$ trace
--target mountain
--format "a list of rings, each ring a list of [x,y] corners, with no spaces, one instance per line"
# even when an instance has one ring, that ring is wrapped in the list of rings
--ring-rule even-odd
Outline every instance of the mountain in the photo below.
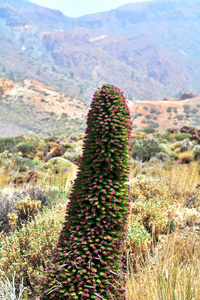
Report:
[[[1,72],[2,76],[18,81],[30,78],[42,82],[60,92],[85,100],[90,101],[95,88],[105,82],[119,86],[129,99],[152,100],[160,100],[166,97],[175,97],[185,92],[200,93],[200,1],[190,0],[159,0],[148,2],[128,4],[107,12],[88,15],[78,18],[69,18],[58,11],[42,7],[25,0],[3,0],[0,7],[1,29]]]

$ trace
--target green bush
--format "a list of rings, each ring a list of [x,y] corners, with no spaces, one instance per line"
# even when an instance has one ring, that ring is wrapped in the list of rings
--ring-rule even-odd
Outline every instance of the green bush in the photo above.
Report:
[[[190,106],[188,105],[183,105],[184,111],[185,113],[189,113],[190,109]]]
[[[22,152],[24,154],[29,154],[34,148],[34,146],[30,144],[25,142],[22,142],[18,144],[17,147],[18,151]]]
[[[194,114],[198,113],[198,109],[195,108],[191,110],[191,113]]]
[[[149,161],[151,157],[152,157],[163,150],[162,149],[159,144],[158,140],[157,140],[153,138],[149,138],[147,139],[135,141],[132,142],[131,151],[132,157],[143,161]]]
[[[182,121],[184,119],[184,115],[180,115],[182,114],[176,116],[176,118],[180,121]]]
[[[158,153],[157,153],[156,157],[162,161],[163,161],[163,162],[167,160],[168,156],[165,152],[160,152]]]
[[[129,142],[131,130],[130,114],[124,97],[120,90],[112,86],[104,84],[101,89],[97,89],[93,97],[90,110],[88,114],[86,134],[84,139],[83,156],[70,198],[67,209],[66,218],[57,246],[47,266],[39,286],[40,299],[92,299],[125,299],[125,285],[121,261],[122,247],[127,226],[127,217],[129,209],[129,189],[127,184],[129,169]]]
[[[169,113],[173,112],[172,111],[172,107],[168,107],[166,111]]]
[[[0,137],[0,153],[4,152],[4,150],[9,150],[7,151],[12,152],[16,142],[15,143],[15,139],[10,137]]]
[[[22,172],[26,171],[26,167],[33,168],[35,164],[34,165],[34,161],[28,158],[24,158],[20,157],[18,159],[19,171]]]
[[[151,108],[151,111],[150,109],[151,114],[155,114],[154,113],[156,114],[160,112],[155,108]]]
[[[172,134],[165,133],[161,135],[160,138],[161,142],[162,140],[166,140],[168,142],[172,142],[174,139],[174,135]]]
[[[193,149],[193,154],[194,160],[199,160],[200,158],[200,146],[198,145],[196,145]]]
[[[183,140],[191,137],[191,134],[187,133],[179,133],[181,134],[177,134],[173,137],[178,141],[183,141]]]
[[[154,121],[149,121],[147,122],[150,127],[153,128],[159,128],[159,123],[153,122]]]
[[[149,127],[146,127],[142,129],[142,131],[148,134],[154,133],[157,131],[153,128]]]

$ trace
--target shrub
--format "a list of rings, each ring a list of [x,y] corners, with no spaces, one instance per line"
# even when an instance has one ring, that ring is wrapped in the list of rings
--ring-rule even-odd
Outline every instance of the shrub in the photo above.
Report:
[[[190,106],[188,105],[183,105],[184,111],[186,113],[188,113],[190,110]]]
[[[199,160],[200,158],[200,146],[198,145],[196,145],[193,150],[193,156],[195,160]]]
[[[179,141],[177,142],[175,142],[175,143],[171,145],[171,150],[174,151],[178,148],[182,147],[181,146],[181,142]]]
[[[169,153],[170,158],[174,160],[177,160],[179,157],[178,153],[171,151]]]
[[[184,117],[184,115],[180,115],[182,114],[176,116],[176,118],[180,121],[182,121]]]
[[[148,125],[152,128],[158,128],[159,127],[159,123],[154,122],[152,121],[148,121]]]
[[[142,140],[134,141],[132,143],[131,149],[132,157],[135,158],[139,159],[143,161],[149,161],[151,157],[155,155],[157,153],[161,152],[162,150],[157,140],[153,138],[150,138]]]
[[[198,113],[198,109],[195,108],[191,110],[191,113],[194,114]]]
[[[193,161],[193,153],[190,151],[187,151],[179,153],[179,159],[181,163],[191,163],[189,162]]]
[[[19,171],[24,172],[22,171],[26,171],[26,167],[31,168],[35,167],[34,166],[34,161],[29,158],[27,158],[19,157],[18,160],[19,167]]]
[[[48,162],[43,166],[47,169],[48,169],[52,170],[55,174],[56,172],[56,174],[62,172],[66,170],[72,166],[72,163],[68,160],[62,157],[55,157],[48,160]]]
[[[72,152],[66,151],[62,157],[70,161],[71,162],[73,162],[80,163],[81,159],[82,153],[81,151]]]
[[[15,207],[9,206],[11,207],[6,210],[8,211],[4,211],[4,215],[0,217],[4,222],[4,232],[6,229],[6,232],[15,230],[18,226],[18,228],[25,224],[29,221],[35,218],[35,216],[39,211],[41,207],[41,201],[37,200],[33,200],[33,201],[25,197],[25,198],[20,200],[13,205]],[[13,211],[11,212],[13,213],[8,213],[9,210]]]
[[[132,266],[134,262],[139,260],[143,256],[147,253],[151,245],[152,241],[150,234],[148,233],[143,224],[137,222],[133,222],[130,226],[127,233],[127,237],[125,249],[126,255],[128,254],[131,259],[131,260]]]
[[[15,203],[15,206],[17,218],[19,221],[19,225],[21,225],[24,223],[26,223],[32,219],[34,219],[35,215],[37,214],[41,207],[41,201],[37,200],[33,200],[33,201],[25,197],[25,198],[20,200],[19,202]]]
[[[39,157],[37,158],[42,159],[44,156],[44,152],[43,151],[39,151],[36,153],[36,157]]]
[[[156,154],[156,157],[163,162],[165,162],[167,160],[168,156],[167,154],[163,152],[160,152]]]
[[[23,185],[20,189],[9,189],[7,193],[4,190],[4,194],[0,194],[0,231],[5,229],[10,230],[12,226],[9,225],[9,222],[13,224],[13,228],[15,228],[18,222],[18,224],[22,224],[24,220],[21,220],[16,208],[18,202],[20,202],[26,199],[33,202],[38,201],[40,201],[41,205],[41,207],[48,204],[48,199],[50,196],[50,189],[45,188],[41,186],[33,184]],[[31,217],[27,217],[27,219],[31,219]],[[32,206],[31,202],[29,205]],[[27,206],[27,210],[29,209]],[[30,212],[31,214],[31,209]]]
[[[45,263],[56,245],[59,233],[62,227],[62,222],[64,218],[64,213],[65,205],[59,205],[57,205],[51,212],[48,210],[34,222],[28,223],[27,226],[23,226],[19,231],[15,231],[12,235],[6,237],[1,241],[0,254],[0,282],[1,280],[1,275],[6,274],[10,280],[15,272],[15,285],[18,287],[23,277],[24,281],[24,286],[28,288],[29,292],[34,291],[34,285],[38,284],[39,278],[42,274]]]
[[[43,164],[42,163],[40,160],[38,160],[34,159],[33,161],[34,165],[38,166]]]
[[[173,137],[178,141],[182,141],[183,140],[191,137],[191,134],[187,133],[179,133],[181,134],[177,134]]]
[[[168,142],[172,142],[174,139],[174,135],[172,134],[164,133],[161,137],[162,140],[167,140]]]
[[[57,246],[47,267],[38,289],[41,299],[82,299],[115,298],[125,299],[124,280],[120,263],[128,212],[128,187],[126,183],[128,175],[128,165],[129,158],[128,151],[131,128],[129,111],[123,94],[115,87],[105,84],[95,92],[87,120],[87,126],[83,149],[83,156],[67,209],[67,216]]]
[[[22,152],[24,154],[29,154],[34,148],[34,146],[25,142],[22,142],[18,144],[17,147],[18,151]]]
[[[154,128],[146,127],[142,129],[142,131],[148,134],[155,133],[156,131]]]
[[[151,178],[143,176],[138,176],[135,180],[131,181],[131,195],[132,199],[131,206],[131,210],[129,226],[132,227],[132,224],[139,224],[143,225],[146,230],[152,238],[153,235],[157,239],[160,234],[167,231],[170,223],[173,219],[173,215],[168,214],[172,200],[168,191],[162,184],[161,180]]]
[[[5,150],[7,150],[11,152],[12,152],[15,145],[15,139],[10,137],[0,137],[0,153],[1,153]]]
[[[178,112],[177,107],[174,107],[174,113],[177,113]]]
[[[172,109],[172,107],[168,107],[166,111],[169,113],[171,113]]]
[[[61,146],[65,149],[74,149],[75,148],[75,144],[74,143],[64,142],[66,143],[62,143]]]
[[[152,113],[150,114],[158,113],[157,109],[155,108],[151,108],[150,112]]]

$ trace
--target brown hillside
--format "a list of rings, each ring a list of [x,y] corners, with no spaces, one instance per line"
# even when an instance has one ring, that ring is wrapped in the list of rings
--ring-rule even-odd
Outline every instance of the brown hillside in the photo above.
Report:
[[[17,82],[15,83],[4,78],[0,78],[1,97],[0,110],[0,135],[12,135],[12,132],[16,134],[24,134],[24,129],[28,127],[29,132],[40,132],[57,128],[61,128],[61,131],[69,129],[79,131],[79,126],[84,129],[88,106],[84,102],[57,92],[44,84],[34,80],[25,80],[21,83]],[[148,100],[142,101],[129,101],[129,105],[133,121],[134,128],[140,129],[144,127],[163,128],[180,128],[186,125],[198,128],[200,127],[200,96],[190,93],[185,93],[178,99],[170,99],[166,98],[161,101],[152,101]],[[38,130],[33,130],[35,124],[41,124]],[[6,106],[7,110],[4,110]]]
[[[60,117],[63,113],[67,114],[68,118],[81,118],[86,116],[87,110],[86,105],[82,101],[68,97],[65,95],[57,92],[44,84],[34,80],[24,80],[23,84],[19,83],[15,83],[10,80],[4,78],[0,78],[0,89],[1,87],[3,92],[2,97],[9,97],[13,101],[18,102],[23,101],[26,106],[31,106],[33,110],[38,116],[38,117],[42,116],[43,112],[53,113]]]
[[[183,100],[179,99],[166,99],[162,101],[156,101],[154,102],[146,100],[147,101],[130,101],[129,104],[133,120],[133,124],[134,124],[136,128],[142,128],[148,126],[158,127],[165,128],[169,128],[174,127],[179,128],[185,125],[193,126],[196,127],[200,127],[200,95],[193,95],[195,97]]]
[[[6,92],[14,88],[15,86],[14,82],[8,79],[4,78],[0,78],[0,94],[1,96],[5,95]]]

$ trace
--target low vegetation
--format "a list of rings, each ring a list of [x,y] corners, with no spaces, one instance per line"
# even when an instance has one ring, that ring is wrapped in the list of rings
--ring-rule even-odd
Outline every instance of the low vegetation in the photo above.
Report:
[[[198,300],[200,296],[200,255],[199,251],[200,243],[200,180],[199,143],[187,135],[184,139],[176,137],[182,133],[172,134],[168,131],[160,132],[154,129],[147,128],[143,131],[135,131],[132,135],[130,178],[130,200],[131,210],[122,262],[126,273],[126,300],[136,299],[141,300],[171,300],[177,299]],[[45,266],[55,247],[64,221],[67,201],[80,161],[83,135],[73,134],[64,137],[55,137],[40,139],[35,138],[19,137],[0,140],[1,153],[0,158],[0,261],[0,296],[4,299],[18,299],[36,299],[36,292],[35,287],[39,282]],[[61,158],[67,161],[68,165],[47,164],[54,158]],[[31,146],[26,153],[18,149],[19,143],[26,143]],[[146,139],[151,151],[146,155],[142,146]],[[138,155],[136,156],[136,145]]]

